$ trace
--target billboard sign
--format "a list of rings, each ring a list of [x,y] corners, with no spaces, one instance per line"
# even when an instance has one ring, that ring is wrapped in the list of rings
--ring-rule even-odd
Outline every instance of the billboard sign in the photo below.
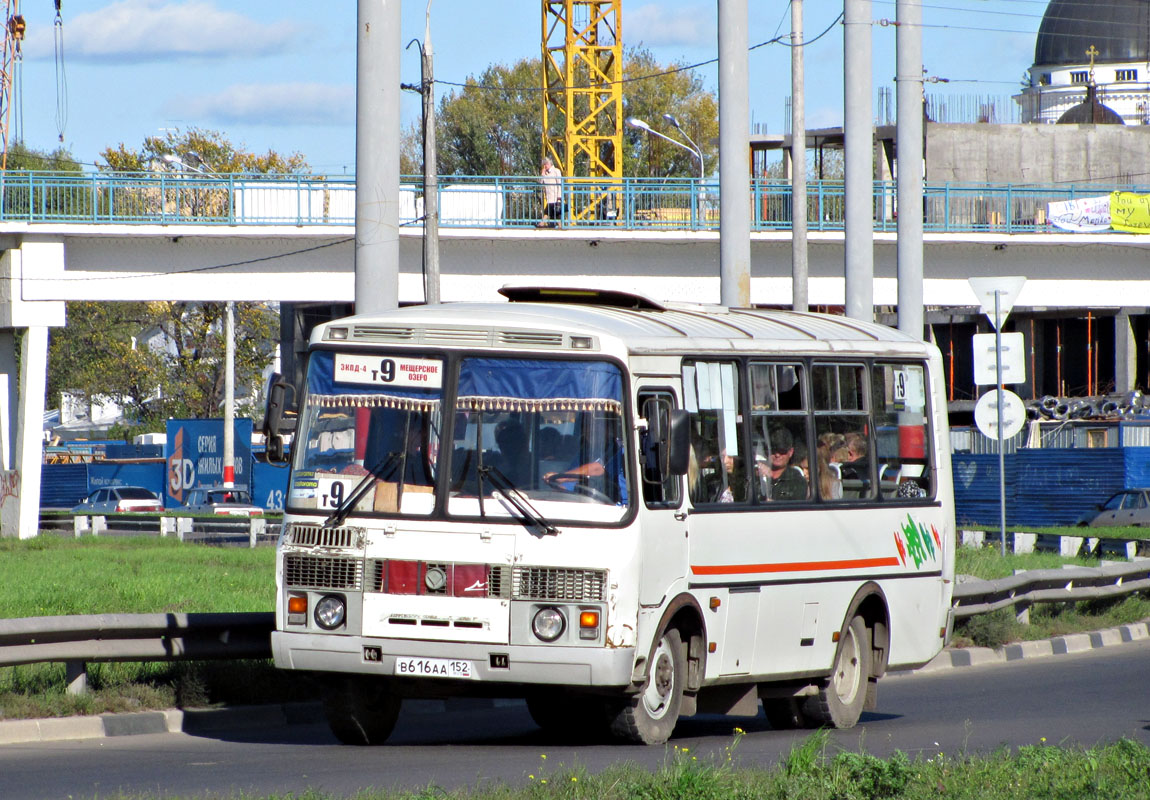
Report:
[[[167,443],[165,447],[166,478],[165,482],[166,506],[182,505],[189,489],[196,487],[223,484],[224,424],[222,419],[168,419],[167,424]],[[234,455],[235,485],[251,487],[251,441],[254,423],[248,418],[236,418],[234,422]]]

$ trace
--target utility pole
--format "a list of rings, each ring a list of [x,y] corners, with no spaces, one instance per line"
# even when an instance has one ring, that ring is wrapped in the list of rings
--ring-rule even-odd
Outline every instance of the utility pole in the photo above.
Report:
[[[425,303],[437,305],[440,301],[439,243],[438,238],[438,192],[435,107],[433,65],[433,51],[430,29],[430,12],[432,0],[428,0],[425,21],[425,33],[421,56],[423,117],[424,215],[423,258]]]
[[[718,0],[719,92],[720,254],[720,302],[727,307],[750,307],[750,194],[748,160],[749,156],[749,118],[747,0]]]
[[[401,0],[358,0],[357,17],[355,274],[355,300],[357,313],[372,313],[398,307],[399,244],[398,231],[400,97]]]
[[[235,475],[234,464],[234,400],[235,346],[234,301],[226,301],[226,334],[225,374],[224,442],[222,471],[224,488],[234,488]]]
[[[871,9],[871,0],[844,0],[844,95],[845,205],[845,310],[848,317],[873,322],[873,147]]]
[[[897,191],[897,269],[898,329],[917,338],[923,338],[924,332],[923,280],[923,125],[922,10],[920,0],[896,0],[896,65],[897,118],[896,135]]]
[[[791,0],[791,58],[792,80],[791,128],[792,132],[791,152],[792,216],[792,310],[803,312],[808,311],[807,190],[805,142],[805,110],[803,24],[803,0]]]

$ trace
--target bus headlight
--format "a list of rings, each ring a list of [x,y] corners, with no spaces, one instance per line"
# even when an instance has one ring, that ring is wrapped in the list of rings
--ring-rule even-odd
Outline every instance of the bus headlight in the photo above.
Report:
[[[327,595],[319,600],[316,604],[314,614],[315,621],[322,628],[326,630],[332,630],[339,627],[344,623],[346,615],[346,606],[343,598],[335,595]]]
[[[532,620],[532,631],[540,639],[547,642],[552,642],[559,638],[565,629],[565,618],[559,609],[550,607],[539,609]]]

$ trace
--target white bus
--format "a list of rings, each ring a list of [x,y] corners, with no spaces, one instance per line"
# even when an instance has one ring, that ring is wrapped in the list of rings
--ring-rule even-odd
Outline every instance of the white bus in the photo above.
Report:
[[[937,655],[950,634],[955,528],[941,359],[936,348],[889,328],[837,316],[656,302],[623,292],[508,287],[505,302],[419,306],[325,323],[314,330],[291,448],[292,467],[277,558],[276,665],[318,675],[332,732],[344,743],[381,744],[391,732],[403,698],[462,695],[523,698],[540,727],[656,744],[667,740],[680,717],[697,713],[764,714],[775,728],[809,725],[851,726],[876,702],[876,682],[887,670],[919,667]],[[288,387],[275,382],[265,426],[273,455],[285,438],[281,415]]]

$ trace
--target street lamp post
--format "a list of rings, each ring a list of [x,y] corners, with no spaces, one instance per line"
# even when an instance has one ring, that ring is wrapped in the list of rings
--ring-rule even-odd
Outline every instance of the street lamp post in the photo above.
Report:
[[[704,166],[703,157],[697,146],[693,147],[661,133],[651,128],[649,124],[643,120],[635,117],[628,117],[625,121],[628,126],[652,134],[673,144],[689,152],[700,161],[700,186],[695,192],[695,200],[691,205],[696,214],[696,219],[701,221],[701,206],[698,201],[704,175]],[[680,127],[674,117],[668,114],[662,115],[694,145],[694,143]]]

